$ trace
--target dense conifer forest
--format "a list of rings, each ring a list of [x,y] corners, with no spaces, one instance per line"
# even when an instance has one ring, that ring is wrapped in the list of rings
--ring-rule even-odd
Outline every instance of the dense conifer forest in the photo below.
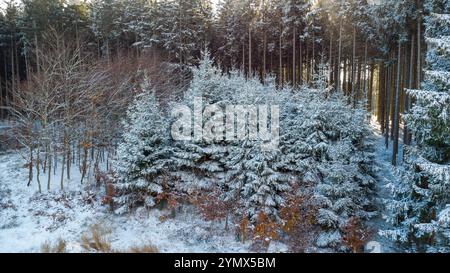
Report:
[[[344,252],[450,252],[450,0],[19,0],[6,0],[0,4],[0,252],[293,252],[297,253]]]

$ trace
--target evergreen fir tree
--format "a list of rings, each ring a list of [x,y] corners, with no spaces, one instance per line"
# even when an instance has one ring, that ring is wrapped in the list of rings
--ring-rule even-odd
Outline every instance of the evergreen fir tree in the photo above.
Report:
[[[351,217],[367,220],[374,216],[373,199],[375,181],[374,177],[372,144],[369,140],[369,130],[365,123],[365,112],[361,109],[354,109],[345,102],[345,98],[337,94],[331,96],[326,89],[312,89],[304,87],[301,91],[290,96],[285,96],[289,99],[284,105],[283,111],[281,133],[281,151],[283,155],[278,165],[279,170],[295,175],[297,181],[311,185],[315,190],[315,200],[318,211],[316,220],[322,231],[316,243],[320,248],[342,249],[343,228]],[[317,81],[318,87],[323,85]],[[321,77],[315,76],[319,81]]]
[[[450,231],[448,223],[448,206],[450,202],[450,76],[450,2],[435,0],[428,0],[425,5],[429,14],[425,21],[425,35],[428,46],[427,57],[427,65],[425,71],[425,78],[420,90],[408,90],[409,94],[416,99],[416,103],[406,118],[408,125],[411,129],[415,138],[416,145],[411,147],[406,158],[404,169],[400,169],[401,181],[391,185],[396,200],[387,204],[390,213],[387,217],[388,221],[395,227],[391,230],[384,230],[382,234],[398,242],[412,251],[425,252],[450,252]]]
[[[241,205],[237,212],[247,217],[253,222],[257,221],[260,213],[274,220],[279,221],[279,209],[284,203],[284,199],[283,195],[290,189],[290,184],[294,179],[291,174],[280,169],[280,162],[283,156],[280,149],[277,147],[264,148],[271,140],[263,139],[259,133],[253,138],[249,136],[253,133],[248,123],[240,124],[236,125],[242,125],[247,133],[246,139],[231,142],[229,146],[229,152],[226,158],[226,164],[228,171],[226,176],[225,185],[227,191],[225,195],[225,200],[234,200]],[[258,78],[250,78],[246,80],[242,74],[235,74],[230,79],[231,81],[244,82],[234,95],[235,104],[255,106],[259,108],[262,105],[267,108],[270,117],[268,117],[268,127],[269,131],[273,129],[274,124],[272,119],[271,106],[281,106],[284,97],[277,92],[273,78],[267,78],[266,83],[262,84]],[[259,113],[261,109],[254,109]]]
[[[130,106],[127,112],[127,117],[123,123],[124,130],[123,139],[117,149],[117,155],[114,168],[117,176],[117,183],[115,187],[117,195],[114,200],[115,204],[119,205],[116,212],[121,213],[138,206],[152,207],[155,203],[155,197],[164,190],[165,177],[167,173],[170,161],[171,151],[168,145],[168,131],[153,90],[146,79],[142,85],[142,93],[138,94],[133,102]]]
[[[182,182],[180,190],[188,192],[200,189],[207,189],[219,184],[220,177],[224,170],[223,160],[226,149],[223,144],[224,140],[208,141],[204,139],[194,139],[194,129],[191,133],[192,140],[186,141],[178,141],[174,143],[174,162],[176,169],[174,175],[179,177]],[[193,78],[182,102],[194,111],[194,99],[201,99],[201,105],[199,105],[201,112],[201,116],[192,117],[192,123],[197,122],[194,126],[199,126],[202,130],[208,119],[203,115],[205,106],[215,104],[219,106],[223,106],[226,99],[227,91],[222,89],[224,85],[224,78],[218,68],[214,66],[209,51],[203,53],[198,67],[192,67]],[[200,118],[202,122],[194,120]]]

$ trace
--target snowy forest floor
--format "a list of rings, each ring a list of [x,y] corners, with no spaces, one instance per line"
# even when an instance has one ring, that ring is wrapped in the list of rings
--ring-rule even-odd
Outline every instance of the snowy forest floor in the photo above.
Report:
[[[60,238],[67,242],[67,252],[82,252],[81,236],[88,233],[90,225],[100,225],[108,228],[107,238],[115,250],[119,251],[146,244],[153,244],[161,252],[251,252],[250,243],[240,243],[233,234],[233,228],[225,232],[223,223],[212,223],[201,220],[192,210],[186,208],[174,217],[167,217],[171,212],[155,209],[150,211],[138,210],[129,216],[118,216],[110,213],[107,206],[102,205],[103,187],[96,187],[91,178],[81,186],[78,170],[73,170],[71,180],[65,182],[65,191],[59,190],[60,171],[52,176],[52,191],[46,191],[46,174],[42,174],[43,193],[38,193],[35,179],[30,187],[26,187],[28,175],[23,159],[16,150],[0,154],[0,252],[39,252],[45,243],[55,244]],[[372,123],[375,139],[377,174],[377,202],[382,211],[382,201],[390,198],[390,193],[386,186],[390,182],[395,180],[394,169],[391,164],[392,147],[386,151],[383,138],[376,123]],[[382,252],[398,252],[391,242],[375,234],[373,241],[380,244]],[[382,218],[383,210],[379,216],[369,223],[375,232],[389,227]],[[269,252],[286,252],[288,247],[278,243],[272,243]]]
[[[389,148],[386,150],[385,143],[385,137],[382,133],[379,125],[376,121],[372,121],[370,125],[373,131],[375,139],[375,162],[378,168],[376,175],[377,182],[376,193],[376,199],[375,199],[380,210],[379,215],[371,220],[369,224],[374,230],[375,234],[372,242],[378,243],[380,248],[376,251],[387,253],[400,252],[393,243],[393,242],[386,239],[378,234],[378,230],[388,229],[390,228],[389,224],[384,220],[383,215],[385,214],[384,207],[384,203],[392,198],[391,193],[388,187],[388,184],[396,181],[395,170],[392,164],[392,155],[393,151],[392,142],[389,140]],[[397,161],[401,163],[403,152],[403,143],[399,141],[399,155]]]
[[[241,243],[234,237],[232,227],[229,232],[224,232],[224,223],[211,223],[202,220],[187,208],[177,213],[174,218],[168,217],[169,211],[155,209],[150,211],[139,210],[129,216],[118,216],[110,213],[107,206],[101,204],[102,187],[95,187],[92,181],[81,185],[79,176],[74,175],[70,181],[66,181],[66,187],[63,192],[59,190],[59,174],[52,175],[52,190],[47,192],[45,174],[40,178],[44,188],[41,194],[37,192],[37,185],[34,179],[30,187],[26,187],[28,174],[24,165],[24,161],[17,151],[10,151],[0,155],[0,252],[40,252],[44,244],[55,245],[60,238],[67,243],[66,251],[71,252],[84,252],[81,242],[82,234],[88,234],[91,225],[101,225],[110,231],[105,235],[115,251],[125,251],[131,247],[137,247],[150,244],[157,247],[160,252],[249,252],[250,243]],[[281,244],[274,244],[269,251],[276,252],[286,251],[286,247]]]

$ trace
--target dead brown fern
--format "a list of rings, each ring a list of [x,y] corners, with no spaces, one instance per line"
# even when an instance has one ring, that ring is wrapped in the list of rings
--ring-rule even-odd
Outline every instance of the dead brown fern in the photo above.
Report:
[[[44,253],[66,253],[67,251],[67,244],[65,240],[61,239],[59,239],[56,244],[52,245],[52,244],[48,242],[44,243],[41,247],[41,252]]]
[[[148,245],[138,246],[134,246],[130,247],[127,251],[122,251],[125,253],[159,253],[159,252],[158,248],[151,244],[146,244]]]
[[[106,236],[111,233],[111,230],[106,228],[100,224],[94,224],[89,227],[89,232],[82,235],[81,240],[81,246],[85,251],[90,252],[97,252],[108,253],[112,252],[111,244]]]

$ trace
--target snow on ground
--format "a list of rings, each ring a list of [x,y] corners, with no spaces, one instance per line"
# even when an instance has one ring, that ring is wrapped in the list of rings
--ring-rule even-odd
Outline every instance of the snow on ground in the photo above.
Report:
[[[385,139],[381,132],[379,124],[376,121],[372,120],[370,125],[375,135],[375,161],[378,168],[377,175],[377,196],[376,198],[377,204],[380,210],[379,216],[371,220],[371,225],[375,228],[376,234],[373,240],[381,245],[380,251],[386,253],[399,252],[399,251],[392,242],[377,234],[379,230],[388,229],[389,227],[388,223],[384,219],[384,207],[383,202],[392,198],[391,193],[388,187],[388,184],[396,180],[395,171],[391,163],[392,159],[392,141],[389,142],[389,149],[385,149]],[[401,162],[403,151],[403,143],[399,142],[399,157],[398,162]]]
[[[82,186],[79,178],[74,169],[71,181],[66,181],[66,187],[64,191],[59,190],[60,172],[52,176],[52,189],[49,193],[46,188],[47,179],[45,173],[40,177],[43,185],[43,193],[38,193],[36,181],[32,182],[31,186],[27,187],[27,170],[24,166],[24,161],[16,151],[0,155],[0,252],[39,252],[44,243],[54,244],[61,238],[67,242],[67,249],[72,252],[84,251],[81,247],[81,236],[88,231],[90,225],[98,224],[111,230],[107,237],[115,250],[123,250],[132,246],[150,244],[156,246],[160,252],[249,252],[249,243],[242,244],[234,237],[232,229],[225,233],[223,223],[211,223],[201,220],[199,216],[191,211],[178,212],[176,218],[163,219],[169,212],[156,209],[150,211],[140,210],[131,215],[125,216],[112,215],[101,203],[103,189],[95,187],[92,181],[88,181]],[[270,250],[276,252],[285,250],[283,245],[275,245]]]

